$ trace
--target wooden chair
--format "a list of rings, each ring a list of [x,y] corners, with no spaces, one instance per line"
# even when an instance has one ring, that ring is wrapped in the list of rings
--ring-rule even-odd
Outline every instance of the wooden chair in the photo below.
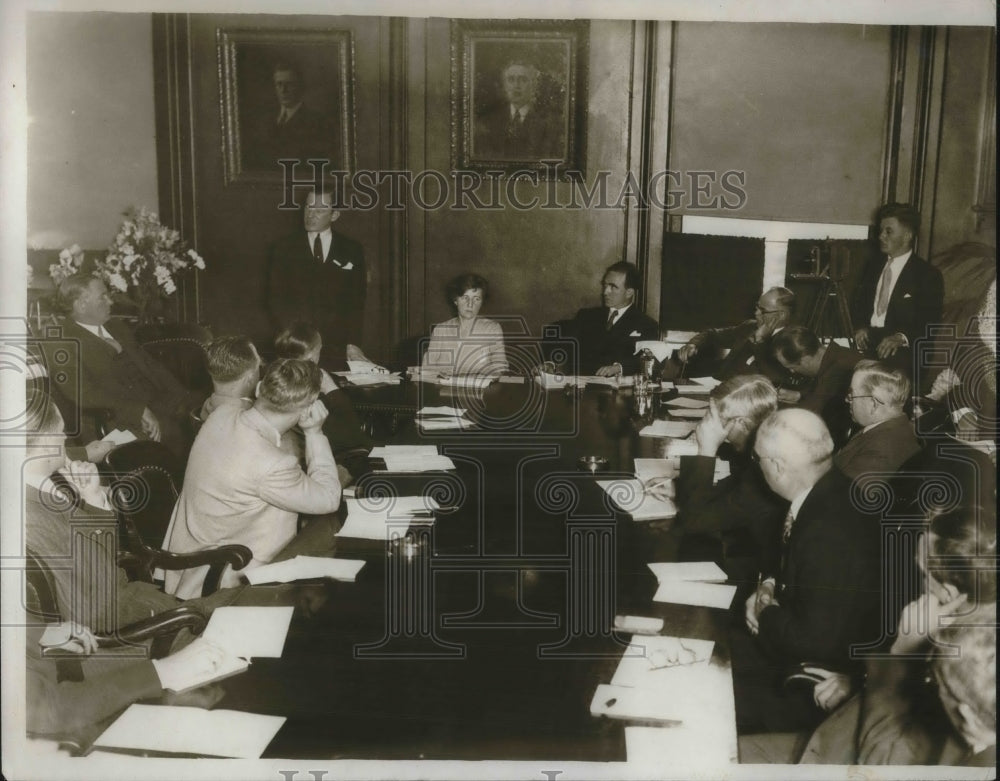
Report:
[[[165,536],[183,477],[178,459],[164,446],[154,441],[135,441],[115,449],[106,459],[112,473],[111,500],[119,521],[120,544],[125,554],[120,563],[133,578],[153,582],[154,569],[179,570],[210,565],[201,595],[211,594],[219,588],[219,582],[227,564],[239,571],[252,560],[252,552],[247,546],[235,544],[184,554],[165,551],[160,547]]]

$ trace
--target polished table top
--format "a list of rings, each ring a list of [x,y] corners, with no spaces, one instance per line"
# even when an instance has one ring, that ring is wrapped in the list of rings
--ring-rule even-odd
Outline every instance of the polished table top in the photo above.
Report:
[[[354,584],[330,582],[256,588],[245,593],[251,603],[293,604],[296,609],[282,659],[256,659],[247,672],[222,682],[227,694],[217,707],[280,715],[288,719],[263,756],[305,758],[625,760],[624,722],[591,716],[589,706],[596,686],[612,679],[629,637],[610,631],[616,613],[664,617],[666,634],[716,640],[712,663],[728,668],[727,611],[652,602],[657,581],[646,566],[649,556],[642,526],[612,508],[591,474],[576,470],[579,454],[606,456],[611,477],[632,475],[634,457],[662,455],[663,441],[637,436],[645,421],[632,419],[632,391],[592,388],[575,392],[543,391],[535,384],[495,384],[481,393],[454,392],[431,385],[407,383],[399,387],[362,389],[361,394],[384,403],[463,406],[481,429],[422,433],[411,422],[398,433],[395,443],[433,443],[456,463],[455,471],[397,475],[371,473],[359,479],[358,494],[382,496],[430,494],[445,508],[432,526],[411,528],[412,546],[338,537],[337,556],[367,561]]]

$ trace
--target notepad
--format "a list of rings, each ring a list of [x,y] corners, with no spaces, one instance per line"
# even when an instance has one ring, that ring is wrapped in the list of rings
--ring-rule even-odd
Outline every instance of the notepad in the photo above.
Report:
[[[455,469],[455,464],[448,456],[435,455],[387,455],[383,457],[387,472],[400,473],[414,473]],[[421,427],[427,428],[422,422]]]
[[[117,446],[119,446],[136,440],[138,438],[130,431],[117,428],[103,437],[102,441],[110,442]]]
[[[729,609],[736,591],[736,586],[708,583],[674,580],[668,580],[660,583],[659,587],[653,597],[653,601],[725,609]]]
[[[438,454],[438,449],[436,445],[387,445],[374,447],[369,454],[369,458],[384,458],[387,456],[434,456]]]
[[[682,439],[688,436],[696,428],[697,424],[689,421],[671,421],[657,420],[640,430],[640,436],[668,438],[678,438]]]
[[[202,708],[158,705],[132,704],[95,742],[95,746],[111,748],[190,754],[231,758],[259,758],[285,721],[287,717],[262,715],[230,710],[207,710]]]
[[[272,607],[251,607],[229,606],[215,609],[202,636],[205,640],[222,649],[232,656],[244,658],[263,657],[277,658],[281,656],[293,612],[292,606]]]
[[[306,556],[297,556],[292,559],[263,565],[246,571],[246,578],[253,585],[264,583],[282,583],[319,578],[327,578],[340,581],[351,582],[355,581],[357,574],[363,567],[365,562],[361,560],[342,559]]]
[[[634,521],[643,521],[675,518],[677,512],[676,506],[670,499],[663,499],[645,494],[643,484],[637,479],[618,479],[616,480],[600,480],[596,481],[614,503],[623,511],[629,513]]]
[[[709,405],[709,401],[702,399],[694,399],[686,397],[677,397],[666,402],[666,405],[675,408],[684,408],[698,410],[706,409]],[[677,410],[673,409],[670,414],[677,414]]]
[[[634,458],[634,470],[636,478],[644,483],[654,479],[668,479],[676,476],[676,469],[673,463],[667,459],[663,458]]]
[[[700,419],[704,417],[709,410],[706,406],[705,408],[694,409],[682,408],[673,408],[669,410],[669,414],[674,417],[687,418],[693,418]]]
[[[654,562],[647,565],[657,578],[658,582],[671,581],[685,581],[722,582],[726,581],[728,576],[715,562],[706,561],[704,562]]]

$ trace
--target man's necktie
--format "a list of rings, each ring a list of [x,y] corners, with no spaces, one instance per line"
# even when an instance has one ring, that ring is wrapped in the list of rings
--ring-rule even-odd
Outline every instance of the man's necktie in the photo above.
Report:
[[[289,117],[286,110],[283,109],[279,116],[277,123],[278,126],[282,126],[288,121]]]
[[[122,353],[122,347],[120,343],[112,337],[109,333],[102,325],[98,327],[99,336],[115,349],[117,353]]]
[[[606,331],[610,331],[615,322],[617,311],[616,309],[611,309],[606,323]]]
[[[787,544],[795,521],[795,517],[790,510],[784,520],[782,536],[782,543]]]
[[[876,303],[875,314],[880,317],[884,315],[888,308],[890,293],[890,287],[892,275],[891,270],[891,259],[888,259],[884,267],[879,284],[879,295]]]
[[[314,240],[313,245],[313,254],[315,259],[320,263],[324,262],[324,259],[322,249],[322,243],[319,234],[317,234]]]

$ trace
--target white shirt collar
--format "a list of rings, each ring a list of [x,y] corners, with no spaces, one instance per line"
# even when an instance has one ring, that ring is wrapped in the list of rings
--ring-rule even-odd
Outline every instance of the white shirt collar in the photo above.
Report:
[[[80,327],[103,339],[113,338],[103,325],[95,325],[83,323],[75,321]]]
[[[609,307],[609,313],[613,312],[617,314],[615,314],[614,321],[617,322],[627,310],[632,305],[630,304],[623,307],[617,308]]]
[[[290,120],[301,107],[303,105],[301,101],[291,108],[283,108],[279,110],[277,122],[282,122],[282,117],[285,117],[284,121]]]
[[[512,104],[510,104],[510,118],[513,119],[516,114],[520,114],[522,122],[526,117],[527,113],[529,113],[530,108],[530,104],[526,104],[521,106],[522,107],[517,108]]]
[[[898,274],[901,268],[912,255],[912,249],[894,258],[889,259],[890,264],[894,275]]]
[[[796,518],[805,500],[811,491],[813,486],[810,487],[795,497],[790,504],[789,512],[793,518]]]

